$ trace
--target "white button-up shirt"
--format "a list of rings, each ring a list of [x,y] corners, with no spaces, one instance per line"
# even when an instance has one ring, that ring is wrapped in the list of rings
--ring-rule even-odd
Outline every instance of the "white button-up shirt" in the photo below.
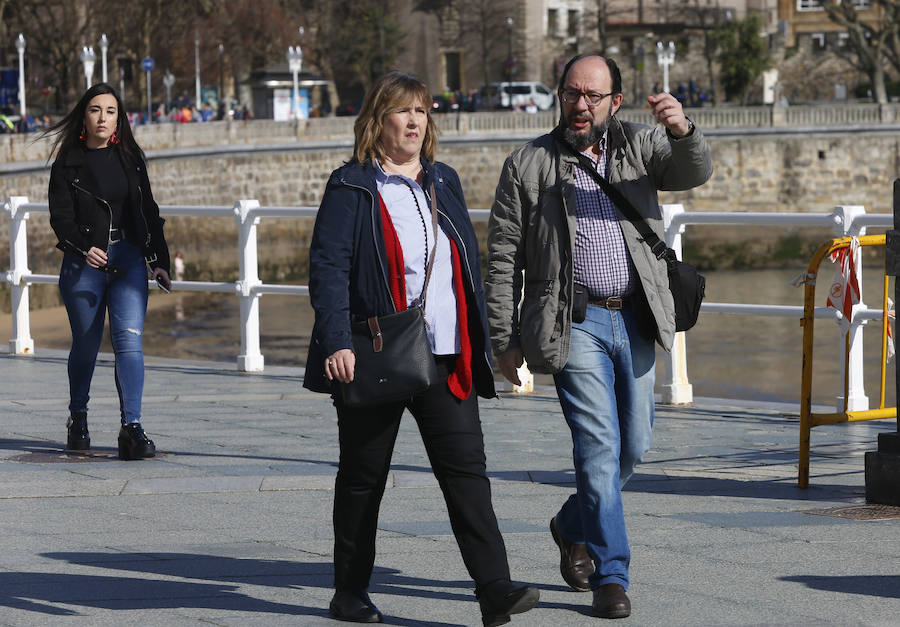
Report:
[[[425,238],[427,233],[428,253],[434,246],[434,235],[429,200],[421,186],[415,181],[402,175],[386,173],[377,161],[376,185],[390,216],[402,249],[404,258],[407,307],[420,297],[424,285],[427,259]],[[438,227],[437,249],[433,268],[425,299],[425,316],[428,338],[435,355],[459,354],[460,344],[457,320],[457,303],[453,283],[451,250],[449,240],[442,230]]]

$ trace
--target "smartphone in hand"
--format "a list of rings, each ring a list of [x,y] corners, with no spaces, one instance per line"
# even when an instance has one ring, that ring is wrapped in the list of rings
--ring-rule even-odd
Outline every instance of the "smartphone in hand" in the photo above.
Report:
[[[156,278],[156,281],[159,288],[166,293],[170,293],[171,289],[171,283],[164,282],[162,275],[158,275]]]

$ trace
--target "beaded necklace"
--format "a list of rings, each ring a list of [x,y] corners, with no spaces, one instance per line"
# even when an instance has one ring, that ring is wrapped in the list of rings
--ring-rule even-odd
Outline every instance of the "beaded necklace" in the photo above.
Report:
[[[422,226],[425,239],[425,253],[424,257],[425,263],[424,262],[426,274],[427,272],[428,254],[429,252],[427,228],[423,213],[422,211],[416,195],[410,183],[405,178],[401,178],[408,188],[413,197]]]

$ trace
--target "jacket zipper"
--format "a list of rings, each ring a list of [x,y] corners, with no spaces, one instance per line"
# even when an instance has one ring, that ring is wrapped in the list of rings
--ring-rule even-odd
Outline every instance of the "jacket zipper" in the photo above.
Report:
[[[145,215],[143,211],[143,201],[142,190],[139,184],[137,188],[138,192],[138,202],[139,212],[143,222],[145,226],[146,237],[145,242],[145,246],[149,249],[151,242],[151,235],[148,223],[146,219]]]
[[[562,199],[563,217],[565,226],[564,230],[566,239],[566,245],[564,249],[570,269],[569,283],[567,297],[567,308],[564,316],[564,320],[557,325],[557,337],[562,339],[560,346],[560,350],[568,353],[570,341],[566,339],[568,335],[562,330],[566,322],[565,317],[568,316],[568,323],[570,327],[572,323],[571,314],[574,297],[574,243],[572,240],[569,225],[569,218],[566,194],[561,194]],[[557,155],[561,164],[565,162],[565,172],[573,184],[575,180],[575,175],[574,168],[577,167],[573,162],[563,160],[561,155]],[[559,184],[562,187],[564,181],[560,179]],[[563,174],[560,168],[558,177]],[[571,337],[571,330],[568,336]]]
[[[110,232],[112,228],[112,212],[111,207],[108,202],[85,188],[77,184],[78,178],[70,184],[76,189],[90,196],[99,202],[106,206],[109,216],[109,222],[106,252],[108,250],[110,239]]]
[[[371,207],[370,214],[372,225],[373,242],[376,250],[378,250],[378,240],[376,232],[374,197],[370,190],[362,186],[349,183],[345,179],[341,179],[341,182],[348,187],[361,190],[368,194],[371,200]],[[388,280],[386,271],[382,263],[381,256],[376,254],[377,261],[380,268],[386,291],[395,313],[398,312],[396,303],[394,303],[390,288],[390,284]]]

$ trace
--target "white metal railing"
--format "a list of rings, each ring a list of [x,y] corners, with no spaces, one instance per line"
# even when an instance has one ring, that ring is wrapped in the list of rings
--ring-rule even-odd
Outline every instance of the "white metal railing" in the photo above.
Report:
[[[687,225],[732,225],[829,227],[839,237],[864,235],[867,227],[892,228],[893,214],[867,213],[862,205],[837,205],[831,214],[791,213],[699,212],[687,213],[681,205],[663,205],[666,242],[681,256],[681,237]],[[847,408],[852,411],[868,409],[868,399],[865,394],[863,375],[863,326],[870,320],[882,318],[882,310],[869,309],[862,301],[854,309],[850,332],[850,354],[847,375],[849,379]],[[678,333],[672,350],[666,360],[665,382],[663,386],[663,403],[678,404],[693,402],[692,389],[687,375],[685,333]],[[707,303],[702,304],[701,312],[712,314],[736,314],[803,318],[803,306],[793,306],[735,303]],[[817,307],[815,311],[816,317],[835,318],[835,312],[831,308]],[[835,406],[844,409],[844,397],[837,397]],[[862,268],[859,268],[859,283],[862,287]]]
[[[232,206],[160,206],[161,214],[168,216],[197,216],[232,217],[238,225],[239,276],[236,282],[174,281],[173,287],[185,291],[235,293],[240,300],[241,353],[237,357],[237,369],[254,373],[265,368],[259,342],[259,297],[264,294],[308,295],[308,285],[265,284],[258,277],[257,227],[262,219],[315,218],[317,207],[261,207],[257,200],[239,200]],[[687,225],[734,225],[830,227],[837,236],[863,235],[867,227],[893,227],[893,214],[866,213],[863,206],[837,206],[831,214],[720,212],[686,212],[681,204],[662,205],[667,243],[681,256],[681,237]],[[32,274],[28,268],[26,226],[30,212],[48,213],[48,203],[30,203],[27,197],[9,197],[2,207],[10,222],[10,269],[3,278],[11,285],[12,335],[9,345],[9,353],[24,355],[33,353],[34,344],[30,334],[28,294],[29,284],[57,284],[58,275]],[[869,309],[862,302],[855,308],[850,333],[849,388],[848,409],[854,411],[869,408],[863,385],[863,326],[868,320],[881,319],[882,310]],[[665,377],[662,386],[663,402],[673,404],[690,403],[693,399],[692,388],[687,374],[685,333],[677,333],[672,351],[665,357]],[[803,318],[803,307],[746,303],[719,303],[705,302],[700,310],[705,314],[731,314]],[[486,222],[489,216],[489,210],[470,210],[472,222]],[[835,317],[832,309],[821,307],[815,309],[817,317]],[[843,407],[843,397],[836,399],[837,407]]]

